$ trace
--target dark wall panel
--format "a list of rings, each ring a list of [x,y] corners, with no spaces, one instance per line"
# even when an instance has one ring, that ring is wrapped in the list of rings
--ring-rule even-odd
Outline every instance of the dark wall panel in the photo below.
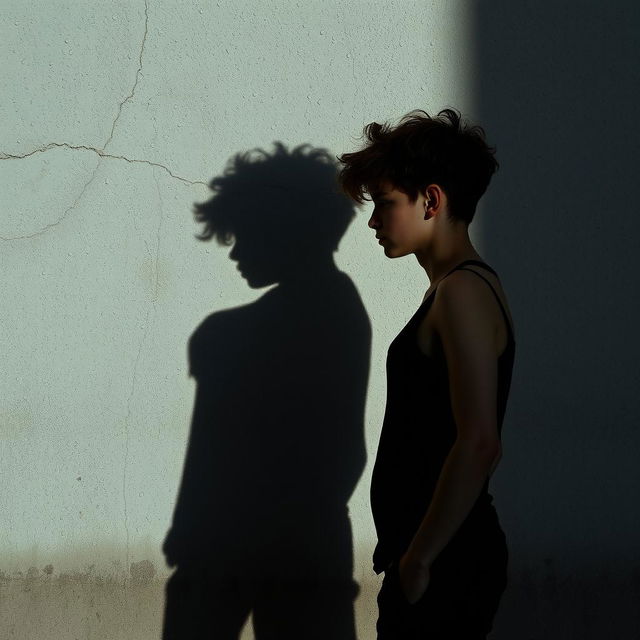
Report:
[[[639,300],[640,232],[640,140],[638,110],[640,103],[640,5],[636,2],[518,2],[494,0],[477,2],[476,37],[478,116],[497,148],[501,167],[487,194],[481,214],[485,253],[498,269],[509,296],[516,325],[517,354],[512,393],[504,430],[504,457],[492,483],[497,505],[509,541],[511,554],[510,585],[496,621],[495,639],[640,638],[640,510],[637,505],[640,486]]]

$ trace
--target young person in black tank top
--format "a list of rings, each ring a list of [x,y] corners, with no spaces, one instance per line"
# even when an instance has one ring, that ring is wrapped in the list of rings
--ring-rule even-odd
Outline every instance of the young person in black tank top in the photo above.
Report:
[[[431,282],[423,302],[389,347],[387,362],[387,402],[371,486],[371,503],[378,539],[373,559],[375,573],[386,573],[379,596],[378,638],[388,640],[427,638],[484,639],[490,631],[506,581],[508,550],[487,485],[501,455],[501,431],[510,387],[515,348],[512,323],[497,274],[480,256],[469,239],[468,228],[479,200],[497,167],[493,149],[487,145],[482,128],[466,125],[455,110],[446,109],[433,118],[421,110],[407,114],[396,128],[372,123],[364,127],[369,143],[359,152],[342,154],[339,178],[343,190],[361,205],[368,193],[376,206],[369,222],[388,258],[414,254]]]

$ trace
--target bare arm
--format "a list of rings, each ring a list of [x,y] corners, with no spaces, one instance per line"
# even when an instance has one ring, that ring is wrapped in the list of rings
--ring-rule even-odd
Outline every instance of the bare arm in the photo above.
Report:
[[[495,458],[494,449],[459,440],[454,444],[445,461],[428,511],[413,539],[407,553],[411,561],[428,568],[458,529],[472,508],[489,474]]]
[[[495,329],[490,299],[486,293],[472,278],[476,276],[458,271],[439,284],[433,307],[434,325],[440,337],[447,363],[451,405],[458,435],[443,465],[430,506],[401,563],[411,574],[410,566],[426,571],[463,522],[478,497],[487,478],[500,460],[501,449],[497,426],[497,366]]]

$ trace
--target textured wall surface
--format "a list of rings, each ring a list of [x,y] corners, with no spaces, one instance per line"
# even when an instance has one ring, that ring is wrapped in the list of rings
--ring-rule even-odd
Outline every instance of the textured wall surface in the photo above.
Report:
[[[195,327],[211,312],[252,302],[265,292],[248,288],[222,246],[197,241],[191,205],[210,196],[207,185],[235,153],[281,141],[290,148],[306,142],[336,154],[355,149],[364,123],[396,119],[414,107],[434,111],[451,104],[474,116],[470,83],[474,62],[468,45],[471,22],[469,3],[399,0],[340,2],[256,1],[182,2],[163,0],[107,2],[2,0],[0,123],[1,241],[3,361],[1,375],[2,472],[0,554],[0,625],[16,640],[41,638],[74,639],[158,638],[161,626],[164,584],[169,573],[159,549],[171,520],[188,434],[195,385],[187,375],[186,344]],[[366,225],[368,207],[357,215],[341,242],[335,260],[357,286],[372,323],[373,340],[366,416],[368,463],[350,502],[355,558],[354,578],[362,588],[355,607],[359,637],[372,638],[378,583],[369,563],[374,541],[368,498],[369,477],[384,406],[384,357],[388,341],[409,316],[428,284],[413,260],[386,262]]]

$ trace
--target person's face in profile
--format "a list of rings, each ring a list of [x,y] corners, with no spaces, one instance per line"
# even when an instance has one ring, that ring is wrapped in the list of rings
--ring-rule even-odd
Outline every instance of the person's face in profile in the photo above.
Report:
[[[373,191],[372,196],[375,207],[367,225],[375,230],[377,239],[384,249],[385,255],[391,258],[400,257],[415,252],[424,242],[427,238],[429,227],[425,222],[424,198],[419,196],[415,203],[411,203],[407,194],[394,188],[390,183],[383,183],[380,187]]]

